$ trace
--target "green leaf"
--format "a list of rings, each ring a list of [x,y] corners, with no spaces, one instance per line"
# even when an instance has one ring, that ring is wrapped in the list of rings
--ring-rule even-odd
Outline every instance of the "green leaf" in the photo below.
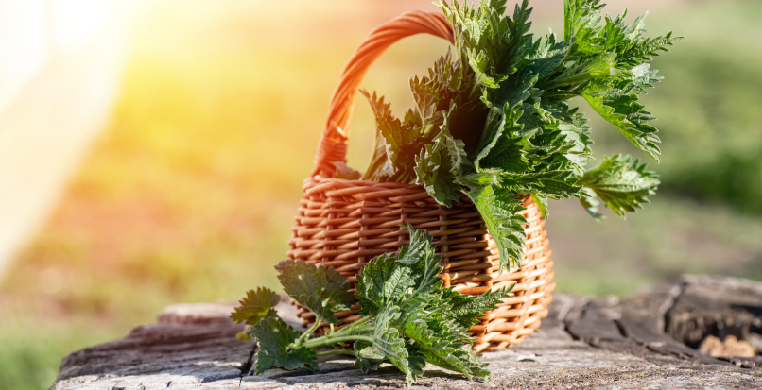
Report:
[[[521,201],[515,198],[516,195],[498,186],[489,185],[487,186],[471,188],[467,194],[477,208],[494,239],[500,255],[500,273],[504,268],[508,270],[512,267],[519,268],[523,253],[525,233],[522,225],[527,223],[526,219],[518,213],[524,209]]]
[[[599,25],[601,20],[600,11],[606,4],[599,4],[600,0],[564,0],[564,40],[571,43],[575,46],[575,51],[579,51],[587,54],[593,54],[598,53],[601,49],[594,38],[600,34],[601,28]]]
[[[356,356],[355,365],[360,368],[363,373],[366,374],[373,370],[377,370],[380,365],[386,362],[387,358],[383,351],[377,349],[370,346],[370,343],[366,343],[356,342],[355,346],[356,350]]]
[[[546,219],[548,215],[547,208],[547,197],[544,196],[540,196],[540,195],[536,193],[532,193],[531,196],[534,201],[537,205],[541,213],[542,217],[542,218]]]
[[[411,348],[415,353],[422,355],[424,360],[429,363],[440,367],[465,374],[470,381],[475,377],[489,378],[490,372],[486,369],[487,365],[478,361],[480,357],[472,353],[471,346],[473,339],[465,334],[463,327],[443,313],[437,316],[431,316],[427,319],[422,313],[412,316],[405,324],[405,334],[414,341]]]
[[[497,309],[497,304],[501,303],[503,299],[511,296],[510,292],[515,285],[515,282],[509,287],[496,290],[491,290],[483,294],[474,296],[462,295],[451,288],[444,289],[442,293],[443,300],[447,301],[449,315],[463,327],[469,328],[478,322],[477,318],[481,316],[486,312]]]
[[[259,323],[251,327],[251,335],[257,339],[258,345],[256,368],[256,376],[273,367],[281,367],[288,370],[307,368],[313,371],[318,371],[316,351],[306,348],[292,349],[288,347],[301,336],[302,332],[295,331],[278,316],[271,316],[262,319]]]
[[[248,325],[254,325],[259,323],[260,319],[276,313],[272,308],[280,302],[280,297],[274,292],[265,287],[259,287],[255,290],[251,290],[247,292],[247,296],[239,301],[240,306],[235,308],[234,312],[229,317],[238,324],[245,323]]]
[[[590,83],[582,92],[582,96],[586,99],[592,108],[604,119],[619,129],[622,134],[636,146],[647,153],[658,162],[660,150],[657,144],[661,142],[656,134],[657,129],[647,124],[654,119],[649,112],[645,110],[643,105],[637,102],[638,97],[637,93],[646,88],[639,73],[633,73],[630,78],[618,82],[607,80]],[[657,78],[649,77],[648,83],[653,82]],[[655,76],[652,71],[649,76]]]
[[[563,87],[571,90],[575,90],[583,87],[592,80],[597,80],[606,79],[616,74],[616,53],[602,53],[581,59],[566,68],[559,74],[545,82],[540,88],[546,90]]]
[[[371,165],[375,169],[365,173],[366,178],[372,178],[379,181],[389,181],[409,183],[414,182],[415,178],[410,162],[414,159],[420,147],[420,138],[424,136],[425,128],[418,126],[415,115],[407,117],[404,123],[392,114],[389,104],[384,102],[384,98],[376,95],[374,91],[372,95],[363,90],[359,91],[369,99],[375,117],[377,133],[381,135],[384,141],[383,143],[376,141],[376,145],[381,145],[385,147],[386,156],[385,160],[380,156],[374,156]],[[376,146],[373,153],[376,154]]]
[[[433,293],[440,292],[443,283],[439,277],[444,268],[438,264],[442,261],[440,256],[435,254],[435,246],[432,242],[432,236],[428,234],[425,230],[415,230],[409,224],[406,227],[409,233],[409,243],[400,250],[397,261],[401,266],[405,266],[410,268],[415,276],[414,288],[402,302],[399,306],[405,310],[409,310],[421,301],[425,301]]]
[[[347,309],[352,305],[353,297],[348,280],[340,275],[333,267],[326,268],[322,265],[317,265],[301,261],[285,260],[276,264],[275,268],[280,274],[278,278],[283,286],[286,294],[293,298],[300,304],[316,314],[318,319],[332,324],[340,324],[334,312]]]
[[[417,178],[417,183],[423,185],[428,194],[435,198],[437,202],[447,207],[451,207],[451,201],[460,201],[457,193],[460,189],[458,178],[473,171],[473,166],[467,157],[463,142],[454,138],[443,128],[439,135],[435,137],[432,144],[425,145],[422,153],[416,160],[415,170]]]
[[[594,218],[599,222],[605,219],[605,215],[604,215],[598,211],[599,209],[600,200],[595,192],[591,188],[583,187],[581,191],[580,202],[583,208]]]
[[[425,191],[437,200],[437,202],[447,207],[451,207],[451,201],[459,201],[457,193],[460,189],[456,181],[457,168],[453,164],[459,157],[458,155],[454,156],[450,156],[447,142],[458,143],[458,141],[446,136],[443,132],[434,139],[434,143],[425,145],[421,155],[415,159],[415,171],[417,178],[416,183],[424,186]],[[453,146],[462,150],[463,146],[462,142]]]
[[[397,264],[397,253],[381,255],[363,267],[358,275],[355,286],[361,307],[357,314],[374,314],[379,312],[389,305],[396,305],[406,298],[415,286],[415,280],[410,267],[402,267]]]
[[[617,215],[624,217],[626,212],[633,212],[643,207],[644,203],[649,203],[648,196],[653,195],[660,182],[657,175],[647,170],[645,164],[640,164],[638,160],[632,160],[630,156],[615,155],[607,158],[597,167],[585,173],[579,184],[595,192],[604,203],[608,207]],[[589,205],[593,206],[595,202],[588,201]]]
[[[423,374],[422,370],[416,365],[411,369],[408,360],[408,352],[403,336],[397,328],[393,326],[395,322],[399,322],[401,313],[399,307],[395,306],[388,306],[376,315],[373,322],[373,332],[371,338],[370,346],[361,349],[356,352],[358,359],[368,360],[372,363],[361,363],[360,366],[371,366],[382,357],[384,361],[388,361],[397,367],[406,374],[407,383],[409,384],[415,381]]]
[[[410,237],[409,244],[402,247],[398,253],[390,253],[379,256],[361,269],[355,284],[356,293],[361,306],[357,314],[375,314],[390,306],[398,306],[404,308],[415,304],[422,299],[425,300],[426,295],[441,288],[442,283],[438,276],[442,271],[442,267],[437,264],[442,260],[440,256],[436,255],[434,247],[431,243],[432,238],[424,231],[417,231],[408,226]]]

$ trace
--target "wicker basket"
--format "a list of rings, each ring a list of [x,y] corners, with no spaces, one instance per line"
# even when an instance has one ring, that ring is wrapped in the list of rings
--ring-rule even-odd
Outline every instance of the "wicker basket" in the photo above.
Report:
[[[499,255],[493,239],[476,209],[465,197],[448,208],[442,207],[420,186],[397,183],[379,183],[370,181],[332,178],[336,168],[333,161],[345,161],[349,121],[358,84],[374,59],[381,55],[391,43],[413,34],[428,33],[452,41],[452,28],[441,14],[411,11],[375,29],[359,47],[345,68],[331,102],[326,128],[322,134],[316,160],[317,167],[312,176],[304,181],[303,194],[288,252],[290,259],[333,266],[353,283],[358,271],[376,255],[397,250],[407,243],[408,232],[399,225],[409,224],[418,229],[426,229],[434,238],[444,269],[442,276],[445,287],[452,286],[462,294],[476,295],[516,282],[512,297],[505,299],[498,309],[487,313],[471,330],[477,338],[474,347],[478,352],[487,349],[503,349],[520,342],[539,327],[541,318],[547,315],[546,305],[551,301],[550,293],[555,287],[544,223],[537,205],[529,198],[525,199],[526,235],[525,254],[519,269],[498,274]],[[351,309],[337,314],[343,324],[358,319],[356,303]],[[299,313],[306,327],[314,323],[315,315],[300,307]]]

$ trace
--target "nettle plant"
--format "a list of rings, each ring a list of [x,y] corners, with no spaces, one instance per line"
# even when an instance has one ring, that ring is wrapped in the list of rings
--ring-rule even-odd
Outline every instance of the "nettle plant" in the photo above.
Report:
[[[456,54],[449,53],[438,60],[425,76],[409,80],[416,106],[398,120],[381,97],[366,92],[375,115],[377,132],[370,165],[362,177],[373,181],[418,184],[446,208],[462,194],[468,197],[482,216],[499,249],[502,268],[518,267],[523,253],[525,219],[519,214],[527,197],[532,197],[546,216],[547,199],[576,197],[593,217],[603,218],[598,209],[600,200],[620,217],[642,207],[659,183],[657,176],[631,157],[618,155],[607,157],[594,169],[584,169],[591,156],[590,130],[585,117],[568,100],[580,96],[604,119],[615,126],[627,139],[658,161],[659,152],[657,129],[648,124],[654,119],[637,98],[660,79],[648,62],[676,40],[670,34],[654,38],[644,37],[643,16],[625,24],[624,15],[602,17],[600,0],[564,0],[564,33],[561,41],[552,33],[536,39],[529,32],[529,1],[516,5],[512,16],[505,16],[506,0],[486,0],[477,5],[437,3],[454,28]],[[288,260],[276,264],[285,293],[318,316],[315,325],[304,333],[291,328],[273,309],[280,298],[267,288],[250,291],[230,318],[250,326],[250,333],[258,342],[256,369],[257,375],[272,367],[317,369],[317,356],[339,353],[352,355],[364,373],[388,361],[404,372],[409,383],[421,377],[426,362],[473,377],[489,378],[489,370],[471,350],[473,339],[467,329],[481,316],[510,294],[508,288],[476,297],[462,296],[451,288],[442,289],[440,260],[428,234],[410,229],[410,243],[399,252],[376,257],[359,272],[354,288],[363,318],[341,327],[335,313],[349,308],[353,298],[348,281],[332,268]],[[339,165],[339,177],[357,178],[361,174]],[[330,331],[318,337],[313,334],[322,323],[331,324]]]
[[[581,97],[604,119],[613,125],[629,140],[657,161],[660,153],[657,129],[649,124],[655,118],[637,101],[639,96],[661,79],[649,65],[650,60],[678,39],[670,35],[646,38],[642,14],[631,23],[624,22],[626,12],[616,17],[602,16],[600,0],[564,0],[564,32],[562,41],[551,33],[536,39],[529,33],[531,9],[527,0],[515,7],[512,17],[506,16],[506,0],[486,0],[477,5],[441,2],[437,4],[454,28],[456,52],[439,58],[425,77],[414,77],[409,82],[416,106],[407,112],[402,120],[395,117],[382,97],[362,91],[370,99],[377,130],[370,164],[362,178],[382,182],[398,182],[424,185],[425,191],[447,208],[463,194],[471,200],[483,218],[499,249],[502,268],[519,267],[525,238],[522,199],[531,195],[545,217],[548,198],[579,198],[585,210],[598,220],[604,217],[598,210],[600,200],[618,216],[640,209],[655,192],[660,179],[642,164],[628,156],[617,155],[606,158],[593,170],[584,167],[591,158],[590,129],[583,114],[569,104],[570,98]],[[338,171],[346,175],[347,168]]]
[[[471,380],[475,377],[488,378],[490,373],[471,349],[474,339],[468,330],[487,311],[495,309],[502,298],[508,297],[510,288],[493,291],[476,297],[460,294],[451,287],[443,288],[439,275],[443,269],[429,233],[409,227],[409,243],[398,252],[376,257],[362,268],[355,283],[356,296],[360,306],[358,313],[365,317],[339,328],[336,312],[349,309],[353,301],[349,282],[332,267],[291,260],[282,261],[275,266],[285,293],[317,316],[317,322],[305,332],[295,330],[280,317],[273,308],[279,301],[278,295],[265,288],[250,291],[230,317],[237,322],[250,325],[250,334],[257,339],[256,374],[260,374],[272,367],[318,369],[317,356],[337,354],[347,354],[355,357],[355,364],[366,373],[384,363],[391,363],[405,373],[408,384],[422,377],[425,362],[464,374]],[[322,323],[330,324],[330,331],[320,336],[313,335]]]

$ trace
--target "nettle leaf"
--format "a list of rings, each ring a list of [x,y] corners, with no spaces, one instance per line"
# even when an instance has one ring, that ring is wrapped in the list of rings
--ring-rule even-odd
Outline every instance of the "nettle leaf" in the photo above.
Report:
[[[643,207],[644,203],[649,203],[648,196],[653,195],[660,182],[656,174],[646,169],[646,164],[640,164],[638,160],[632,160],[630,156],[615,155],[607,158],[597,167],[585,173],[579,183],[585,187],[595,192],[609,209],[623,218],[626,212],[633,212]],[[588,199],[588,208],[592,208],[595,204]]]
[[[638,97],[637,93],[643,90],[644,86],[640,81],[639,74],[633,74],[631,78],[617,82],[613,81],[600,81],[591,83],[582,91],[582,95],[596,112],[604,119],[618,128],[621,133],[636,146],[647,153],[658,162],[660,150],[657,144],[661,141],[656,134],[658,129],[647,124],[654,119],[649,112],[645,110],[643,105],[637,102]]]
[[[528,160],[524,148],[528,146],[528,141],[517,134],[524,128],[524,124],[517,123],[523,114],[522,110],[512,110],[506,112],[505,119],[504,130],[484,160],[482,161],[479,169],[488,168],[498,169],[506,172],[523,173],[532,169],[536,163]]]
[[[411,316],[405,324],[405,333],[413,342],[410,349],[416,354],[421,355],[425,361],[431,364],[465,374],[470,381],[475,377],[488,378],[490,374],[486,368],[487,364],[479,362],[480,356],[473,354],[471,349],[472,337],[465,332],[466,328],[462,326],[445,313],[437,313],[440,315],[427,316],[420,312]]]
[[[617,53],[617,66],[626,70],[649,61],[654,57],[659,55],[659,52],[668,52],[668,46],[672,46],[674,42],[683,39],[680,37],[673,37],[671,32],[666,35],[653,38],[643,37],[648,30],[644,28],[644,20],[648,13],[640,14],[631,24],[627,24],[624,20],[627,13],[626,10],[621,14],[614,17],[606,15],[606,21],[601,33],[607,50]]]
[[[376,119],[377,136],[370,166],[364,177],[371,180],[413,183],[417,180],[413,167],[418,156],[425,153],[424,147],[436,142],[435,137],[446,129],[448,122],[457,133],[462,148],[466,147],[464,140],[471,143],[477,143],[472,138],[478,139],[479,133],[473,129],[473,124],[483,122],[488,109],[478,102],[479,91],[476,87],[473,73],[470,69],[462,67],[457,61],[452,61],[449,53],[437,61],[425,77],[415,77],[410,80],[410,87],[416,104],[415,111],[409,110],[403,122],[393,116],[388,103],[384,103],[383,99],[361,90],[369,99]],[[438,160],[445,156],[437,156],[435,151],[429,150],[430,169],[436,169],[440,164]],[[385,157],[381,150],[382,145],[385,149]]]
[[[423,185],[427,193],[436,199],[438,203],[451,208],[451,201],[459,201],[457,193],[461,188],[456,182],[456,177],[453,172],[454,168],[445,146],[443,141],[435,140],[433,144],[425,145],[423,150],[420,156],[416,158],[415,171],[417,178],[416,183]]]
[[[410,80],[410,87],[417,109],[415,113],[420,119],[420,123],[425,126],[440,127],[444,121],[444,114],[451,109],[451,104],[459,95],[467,94],[469,90],[473,90],[474,81],[471,73],[465,75],[458,62],[453,62],[449,49],[447,55],[437,60],[432,68],[428,69],[428,75],[421,78],[417,76]]]
[[[431,236],[424,231],[416,231],[409,226],[407,228],[410,234],[410,240],[408,245],[403,246],[399,252],[381,255],[362,268],[355,284],[356,294],[362,305],[357,314],[372,314],[377,313],[389,306],[398,306],[404,308],[415,304],[432,292],[441,289],[442,283],[438,276],[442,271],[442,267],[438,265],[442,258],[435,254]]]
[[[475,72],[480,83],[490,86],[494,86],[511,71],[509,61],[511,54],[504,51],[505,43],[494,37],[498,36],[514,40],[518,38],[512,32],[516,32],[518,28],[511,31],[511,25],[501,17],[505,7],[488,2],[483,2],[478,5],[470,5],[465,2],[461,3],[455,2],[449,5],[443,2],[434,5],[439,6],[453,26],[456,43],[461,53],[467,53],[466,61]],[[494,75],[489,71],[496,70],[494,65],[502,65],[499,71],[500,75]]]
[[[399,253],[375,258],[362,270],[356,285],[362,308],[360,312],[374,317],[372,340],[362,340],[356,344],[357,365],[364,370],[372,369],[387,359],[406,373],[408,382],[414,381],[422,375],[424,361],[463,373],[470,377],[487,377],[486,365],[475,359],[469,346],[473,339],[467,330],[484,312],[495,308],[497,302],[508,295],[508,290],[502,290],[476,297],[460,295],[451,288],[444,289],[438,276],[442,269],[438,264],[441,259],[435,255],[435,247],[431,243],[431,237],[423,231],[416,231],[409,227],[410,244],[402,248]],[[405,352],[401,350],[400,337],[408,337],[412,342],[404,344]],[[405,274],[405,278],[397,278],[397,274]],[[371,271],[364,272],[369,266]]]
[[[469,328],[478,322],[477,318],[487,312],[496,309],[498,304],[502,302],[503,299],[511,296],[510,292],[515,284],[515,282],[509,287],[489,291],[483,294],[474,296],[462,295],[450,288],[444,289],[442,294],[443,300],[447,301],[449,307],[447,311],[452,318],[465,328]]]
[[[503,189],[498,186],[489,185],[482,187],[474,187],[467,194],[477,208],[494,239],[500,255],[500,273],[504,268],[508,270],[512,267],[519,268],[523,253],[524,240],[526,236],[523,226],[528,221],[518,213],[524,209],[523,202],[515,198],[515,194]]]
[[[384,356],[384,360],[388,361],[397,367],[406,374],[407,383],[409,384],[422,376],[423,372],[422,367],[416,364],[411,368],[408,359],[408,352],[403,334],[394,326],[396,322],[400,322],[400,308],[392,305],[385,308],[375,316],[373,323],[373,332],[371,336],[371,346],[358,351],[358,358],[364,355],[372,357]]]
[[[422,270],[430,271],[420,275],[423,281],[427,283],[433,282],[434,279],[431,279],[431,272],[436,272],[435,266],[441,259],[435,252],[435,246],[432,244],[433,238],[429,233],[424,230],[416,230],[410,225],[406,225],[405,227],[409,235],[408,243],[399,250],[396,261],[401,264],[412,266],[422,265]]]
[[[463,142],[454,138],[443,128],[439,135],[435,137],[432,144],[425,145],[421,155],[416,158],[415,170],[417,178],[417,183],[423,185],[428,194],[435,198],[437,202],[447,207],[451,207],[451,201],[458,201],[459,197],[456,193],[461,189],[456,180],[461,176],[474,169],[465,153]]]
[[[542,216],[542,218],[547,219],[548,216],[547,205],[548,198],[537,193],[532,193],[531,196],[533,200],[534,200],[538,207]]]
[[[373,370],[377,370],[379,366],[387,361],[387,356],[383,351],[371,346],[370,342],[363,340],[355,342],[355,354],[356,356],[355,365],[360,368],[363,373],[366,374]]]
[[[275,268],[280,274],[278,278],[283,286],[286,294],[293,298],[300,304],[314,313],[321,320],[333,324],[339,324],[339,320],[333,312],[348,309],[351,305],[353,298],[348,280],[340,275],[333,267],[326,268],[322,265],[317,265],[301,261],[285,260],[276,264]]]
[[[575,67],[591,59],[605,56],[612,61],[615,69],[608,78],[602,74],[593,76],[585,83],[564,92],[584,97],[600,116],[615,126],[634,144],[658,161],[660,139],[656,135],[657,129],[647,124],[654,118],[637,102],[639,93],[643,92],[659,79],[654,71],[650,71],[648,62],[661,51],[667,51],[667,47],[680,38],[673,38],[670,32],[667,36],[650,39],[643,37],[644,32],[643,23],[644,16],[639,17],[631,25],[624,22],[625,13],[615,17],[606,16],[605,24],[601,24],[600,5],[598,0],[565,0],[565,39],[574,41],[573,49],[568,57]]]
[[[235,308],[233,313],[229,317],[238,324],[244,323],[248,325],[255,325],[263,318],[276,313],[272,308],[280,302],[280,297],[276,293],[265,287],[259,287],[255,290],[251,290],[247,292],[247,296],[239,301],[240,306]]]
[[[385,182],[393,180],[395,172],[394,168],[389,160],[387,153],[387,149],[388,147],[383,135],[380,131],[376,131],[376,135],[373,143],[371,159],[362,179],[371,180],[378,182]]]
[[[401,303],[412,291],[415,286],[415,280],[410,267],[402,267],[397,264],[397,253],[381,255],[363,267],[357,277],[355,287],[361,307],[358,313],[364,315],[377,313],[387,306]]]
[[[306,348],[290,349],[290,345],[297,340],[302,333],[294,330],[278,316],[271,316],[262,319],[259,323],[251,327],[251,335],[257,339],[258,345],[256,368],[256,376],[273,367],[280,367],[289,370],[305,367],[313,371],[318,371],[317,356],[316,351]]]
[[[598,211],[599,209],[600,200],[594,190],[590,188],[583,187],[581,191],[580,202],[583,208],[594,218],[599,222],[605,219],[605,215],[604,215]]]
[[[601,48],[595,38],[600,34],[601,28],[600,24],[601,20],[600,11],[606,4],[600,4],[600,0],[564,0],[563,4],[564,10],[564,40],[574,45],[574,50],[587,54],[594,54],[600,52]]]
[[[530,73],[538,75],[538,83],[542,85],[547,81],[547,78],[557,71],[559,67],[563,65],[563,62],[569,50],[569,44],[564,41],[557,42],[554,34],[550,34],[542,37],[533,43],[531,50],[527,54],[528,63],[527,68]]]
[[[501,149],[500,142],[513,137],[515,132],[522,130],[524,126],[518,123],[523,114],[523,103],[531,97],[531,89],[538,80],[538,76],[530,72],[521,72],[500,85],[497,90],[485,90],[482,100],[491,110],[481,137],[477,153],[474,159],[476,166],[481,168],[480,161],[489,156],[493,158],[500,151],[493,151],[493,148]]]
[[[390,104],[384,102],[384,98],[373,93],[372,95],[366,91],[360,90],[370,101],[376,123],[376,129],[383,139],[383,143],[376,141],[376,145],[383,145],[385,149],[385,161],[382,153],[378,153],[374,145],[374,156],[371,163],[371,167],[376,167],[383,172],[373,171],[366,172],[365,177],[381,181],[390,181],[411,183],[416,179],[411,166],[408,162],[412,161],[420,148],[420,144],[426,140],[419,139],[424,136],[424,127],[419,126],[417,117],[408,115],[405,121],[401,121],[392,114]]]
[[[563,102],[557,115],[561,117],[556,125],[558,129],[564,137],[565,146],[564,157],[581,170],[584,165],[592,158],[592,152],[590,147],[593,143],[590,137],[590,128],[587,124],[589,120],[575,108],[570,110]],[[574,172],[577,177],[581,176],[582,172]]]
[[[438,264],[442,261],[440,256],[435,254],[435,245],[432,244],[432,236],[428,234],[425,230],[414,230],[411,225],[406,226],[409,233],[409,244],[401,249],[397,262],[402,265],[412,269],[412,273],[416,276],[415,281],[415,289],[411,291],[408,297],[399,306],[406,310],[429,298],[431,294],[440,292],[443,283],[439,277],[444,268]]]
[[[616,59],[616,54],[605,52],[588,57],[582,58],[571,64],[567,67],[555,77],[546,81],[540,88],[546,90],[563,87],[572,91],[578,90],[592,80],[606,79],[615,75]]]

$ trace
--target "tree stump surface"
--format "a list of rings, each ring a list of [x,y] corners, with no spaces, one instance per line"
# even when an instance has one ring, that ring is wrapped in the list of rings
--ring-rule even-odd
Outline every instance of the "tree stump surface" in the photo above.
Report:
[[[659,388],[762,389],[762,283],[738,279],[701,276],[684,276],[681,282],[656,286],[622,300],[611,297],[582,297],[556,293],[539,331],[512,349],[484,353],[482,360],[490,363],[492,382],[470,382],[460,375],[432,366],[426,367],[426,375],[411,388],[476,389],[480,388],[647,389]],[[405,376],[390,366],[365,375],[346,357],[329,356],[320,359],[320,372],[272,369],[260,376],[249,376],[255,349],[254,341],[240,341],[233,336],[244,328],[227,319],[233,304],[170,305],[160,316],[157,323],[138,327],[122,339],[71,353],[62,360],[58,380],[50,388],[54,390],[84,389],[132,390],[157,389],[371,389],[405,387]],[[745,346],[746,356],[710,356],[700,351],[703,339],[710,337],[725,340],[731,335]],[[293,326],[300,328],[295,309],[284,298],[276,309]]]

